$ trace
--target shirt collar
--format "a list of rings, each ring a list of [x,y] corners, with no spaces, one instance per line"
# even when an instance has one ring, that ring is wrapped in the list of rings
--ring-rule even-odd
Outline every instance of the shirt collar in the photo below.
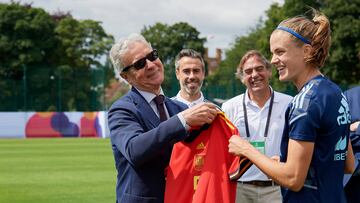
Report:
[[[257,106],[250,98],[248,93],[248,89],[246,89],[245,96],[245,101],[246,105],[253,105]],[[276,97],[276,93],[271,86],[269,86],[272,92],[274,92],[274,103],[276,103],[280,102],[278,97]],[[265,104],[265,106],[268,105],[270,104],[268,104],[271,98],[270,96]]]
[[[201,96],[197,100],[190,102],[181,97],[180,90],[176,96],[176,100],[186,104],[189,107],[193,106],[199,103],[204,102],[205,99],[202,92],[200,91]]]
[[[157,95],[156,95],[152,93],[140,90],[138,88],[134,87],[145,99],[149,104]],[[158,95],[163,95],[165,96],[163,92],[162,87],[160,90],[160,94]]]

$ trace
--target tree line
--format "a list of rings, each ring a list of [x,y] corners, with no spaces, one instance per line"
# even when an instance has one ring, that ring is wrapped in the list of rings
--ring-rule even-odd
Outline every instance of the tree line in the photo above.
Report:
[[[32,106],[31,110],[40,111],[56,110],[61,111],[77,111],[100,110],[104,105],[104,89],[114,77],[111,65],[107,58],[109,49],[114,42],[113,36],[106,33],[99,22],[91,20],[78,20],[72,17],[70,13],[60,11],[50,14],[40,8],[34,8],[29,4],[21,4],[17,2],[6,3],[0,3],[0,104],[0,111],[7,111],[15,104],[16,110],[27,110],[26,106]],[[247,34],[235,38],[231,46],[225,50],[225,57],[214,74],[208,76],[204,85],[204,91],[209,94],[211,98],[218,97],[225,99],[232,97],[245,87],[234,76],[238,64],[243,54],[249,49],[258,49],[270,60],[269,41],[270,34],[281,21],[289,17],[302,14],[307,15],[307,11],[312,7],[326,14],[330,20],[332,31],[332,45],[329,58],[322,71],[326,75],[345,89],[351,86],[360,84],[360,14],[360,0],[285,0],[283,4],[273,3],[265,13],[265,19],[259,19],[256,25],[250,28]],[[159,50],[160,57],[165,67],[165,80],[163,86],[165,93],[170,96],[175,95],[178,89],[178,83],[175,77],[174,57],[182,48],[192,48],[204,54],[206,39],[201,37],[198,30],[186,22],[180,22],[170,25],[158,22],[153,25],[144,26],[140,32],[151,42],[152,46]],[[275,90],[291,93],[296,91],[291,84],[280,83],[274,70],[271,84]],[[26,79],[26,75],[32,75]]]
[[[22,4],[13,1],[9,3],[0,3],[0,91],[1,111],[31,110],[36,111],[76,111],[95,110],[101,107],[103,92],[99,91],[99,85],[96,81],[99,72],[105,76],[113,77],[112,69],[105,65],[103,60],[114,41],[112,36],[106,33],[99,22],[92,20],[77,20],[68,12],[59,11],[51,14],[40,8],[33,8],[31,4]],[[108,81],[104,79],[102,89],[107,85]]]
[[[231,88],[232,82],[228,77],[233,75],[243,54],[248,50],[252,49],[256,49],[260,51],[270,60],[271,56],[269,45],[269,39],[272,32],[281,21],[287,18],[299,15],[307,15],[310,8],[314,8],[325,14],[329,19],[331,24],[332,38],[332,45],[330,49],[330,54],[328,59],[322,70],[325,75],[341,86],[344,90],[352,86],[360,84],[360,14],[360,0],[306,0],[302,1],[292,0],[285,0],[283,6],[276,3],[272,4],[266,12],[266,20],[260,19],[255,27],[251,28],[247,35],[237,37],[231,47],[225,51],[226,57],[215,74],[208,77],[208,84],[216,84],[224,89]],[[274,69],[271,84],[274,89],[292,94],[296,91],[293,85],[279,82],[277,78],[277,73]]]
[[[256,49],[260,51],[270,60],[271,55],[269,45],[269,39],[272,32],[281,21],[287,18],[299,15],[309,15],[312,7],[327,15],[330,20],[332,32],[332,45],[329,58],[321,71],[328,77],[340,85],[344,90],[352,86],[359,85],[360,81],[360,0],[306,0],[302,1],[292,0],[285,0],[283,4],[274,3],[265,12],[265,19],[259,19],[256,25],[250,28],[246,35],[238,36],[234,41],[230,47],[225,50],[225,58],[214,73],[206,78],[203,88],[210,100],[219,97],[223,99],[227,99],[236,95],[245,89],[239,80],[235,78],[234,74],[242,56],[247,50]],[[184,22],[169,25],[160,23],[150,26],[145,26],[141,32],[152,44],[152,45],[160,50],[161,56],[166,68],[165,70],[166,78],[163,88],[169,95],[175,95],[178,89],[177,81],[174,75],[174,58],[179,51],[183,48],[192,48],[203,53],[206,39],[200,37],[200,33],[190,25]],[[296,89],[292,84],[284,83],[280,83],[277,76],[277,72],[273,69],[273,75],[271,83],[274,89],[291,94],[296,94]]]

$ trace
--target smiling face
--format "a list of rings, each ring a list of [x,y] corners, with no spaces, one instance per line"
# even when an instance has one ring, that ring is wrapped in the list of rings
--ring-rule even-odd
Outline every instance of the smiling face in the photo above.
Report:
[[[283,31],[274,31],[270,38],[270,49],[272,56],[271,63],[275,65],[277,70],[279,74],[279,81],[289,81],[293,82],[296,86],[300,86],[305,81],[302,81],[306,75],[307,71],[306,70],[306,64],[304,59],[307,51],[305,47],[308,45],[300,46],[296,45],[296,44],[290,36],[291,35]]]
[[[133,86],[141,90],[157,94],[160,92],[160,88],[162,83],[164,79],[164,68],[162,63],[159,58],[151,62],[150,60],[146,60],[145,67],[139,70],[134,69],[136,68],[130,68],[128,71],[120,73],[122,77]],[[124,57],[125,65],[126,66],[130,65],[149,54],[153,50],[149,46],[140,42],[136,42],[131,45],[129,50]]]
[[[248,90],[250,95],[254,94],[263,93],[269,91],[269,80],[271,76],[271,69],[267,69],[264,63],[263,62],[258,56],[254,55],[255,56],[252,56],[246,60],[243,66],[242,73],[242,77],[241,79],[243,83],[244,83]]]
[[[196,95],[200,95],[201,86],[202,86],[205,75],[203,64],[201,63],[200,59],[197,58],[187,57],[186,56],[181,58],[178,62],[179,66],[176,70],[176,76],[180,83],[181,91],[183,91],[187,94],[191,96]]]

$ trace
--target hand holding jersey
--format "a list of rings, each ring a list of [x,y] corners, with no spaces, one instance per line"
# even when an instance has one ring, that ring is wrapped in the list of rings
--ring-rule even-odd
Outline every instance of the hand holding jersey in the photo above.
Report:
[[[243,156],[244,152],[250,148],[254,148],[253,147],[250,142],[245,139],[242,138],[236,135],[233,135],[229,140],[229,152],[238,156]]]
[[[207,203],[215,203],[219,202],[228,203],[235,201],[236,187],[236,181],[230,180],[237,180],[252,164],[246,157],[241,158],[228,153],[227,150],[228,139],[234,134],[239,137],[238,131],[228,119],[223,114],[219,112],[214,120],[209,127],[205,129],[190,143],[182,142],[175,144],[173,150],[167,174],[165,197],[165,202],[178,203],[188,202]]]
[[[188,109],[187,109],[180,113],[183,117],[185,120],[187,125],[191,127],[196,127],[201,126],[206,123],[210,124],[213,121],[217,114],[218,110],[214,104],[206,102],[204,102],[196,105]]]

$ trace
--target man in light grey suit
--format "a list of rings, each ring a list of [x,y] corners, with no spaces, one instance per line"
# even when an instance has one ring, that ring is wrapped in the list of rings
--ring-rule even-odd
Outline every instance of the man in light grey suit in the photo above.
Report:
[[[114,44],[110,52],[110,56],[116,72],[132,86],[131,90],[124,96],[115,102],[109,110],[108,119],[110,131],[111,142],[117,171],[116,201],[129,203],[138,202],[154,202],[159,203],[164,201],[165,181],[166,171],[169,161],[173,144],[188,137],[188,130],[194,126],[201,126],[207,123],[211,123],[215,117],[217,113],[216,107],[210,103],[203,103],[188,109],[184,104],[170,99],[164,96],[161,87],[164,77],[164,67],[158,56],[157,50],[153,49],[149,43],[140,34],[132,34],[127,37]]]

